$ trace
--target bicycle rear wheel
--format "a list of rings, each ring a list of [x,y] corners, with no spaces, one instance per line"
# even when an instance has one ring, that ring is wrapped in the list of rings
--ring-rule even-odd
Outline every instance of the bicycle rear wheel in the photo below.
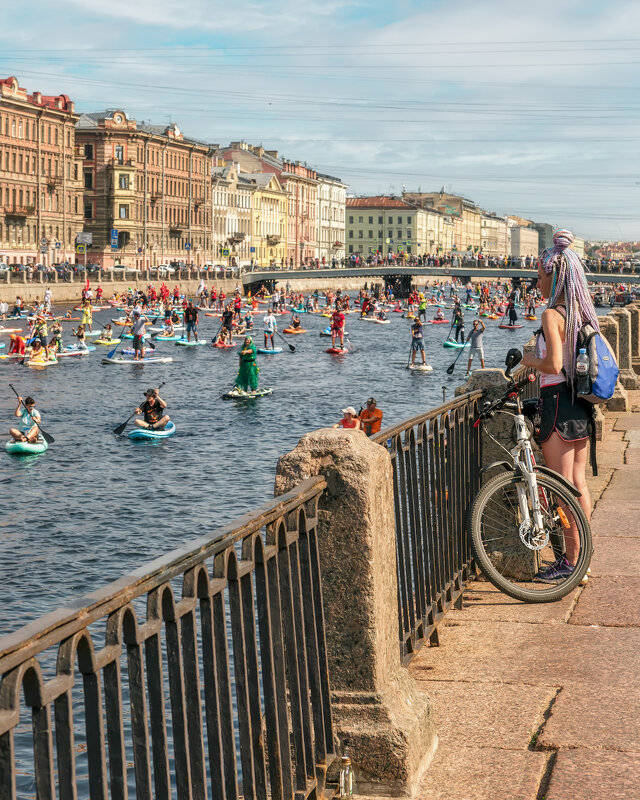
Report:
[[[577,499],[563,484],[551,477],[537,473],[537,481],[545,532],[536,540],[523,520],[519,499],[519,489],[523,490],[531,514],[531,503],[526,482],[522,476],[506,473],[497,476],[486,483],[475,498],[469,514],[469,531],[475,557],[480,570],[493,585],[511,597],[528,602],[550,602],[560,599],[577,586],[586,573],[592,554],[592,543],[590,525]],[[568,543],[572,562],[565,561]]]

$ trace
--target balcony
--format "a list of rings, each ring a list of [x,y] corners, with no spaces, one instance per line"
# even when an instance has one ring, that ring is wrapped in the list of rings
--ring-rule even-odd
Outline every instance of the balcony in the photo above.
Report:
[[[6,206],[2,208],[4,215],[8,218],[23,219],[34,214],[35,212],[35,206],[30,205],[28,206]]]
[[[333,242],[333,248],[338,249],[342,247],[343,247],[343,243],[341,241],[337,240]]]
[[[134,158],[121,159],[117,158],[113,158],[108,162],[111,167],[116,168],[136,168],[136,159]]]
[[[268,246],[274,246],[278,245],[281,241],[281,237],[277,235],[267,235],[266,237],[266,241]]]
[[[157,203],[157,201],[161,199],[162,195],[159,193],[154,193],[150,195],[150,202],[153,204]]]
[[[246,232],[235,232],[229,236],[227,241],[231,244],[238,244],[244,241],[246,236]]]
[[[174,239],[180,238],[183,236],[183,232],[182,228],[176,227],[170,227],[169,230],[169,238]]]
[[[62,175],[50,175],[45,178],[48,193],[53,193],[59,185],[61,185],[63,181]]]

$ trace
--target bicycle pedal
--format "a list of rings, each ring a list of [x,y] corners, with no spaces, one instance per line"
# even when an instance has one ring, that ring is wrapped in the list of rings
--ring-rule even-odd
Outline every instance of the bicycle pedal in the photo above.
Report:
[[[557,513],[563,527],[567,529],[570,528],[570,523],[568,518],[563,509],[557,507]]]

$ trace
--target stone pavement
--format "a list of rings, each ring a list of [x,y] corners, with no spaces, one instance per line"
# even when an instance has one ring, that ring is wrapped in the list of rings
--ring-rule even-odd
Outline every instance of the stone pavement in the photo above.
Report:
[[[640,797],[640,605],[634,580],[640,573],[640,413],[607,414],[604,441],[598,445],[600,476],[589,480],[596,506],[593,516],[594,551],[589,582],[556,604],[527,605],[506,597],[481,580],[465,593],[463,610],[450,612],[440,627],[440,647],[424,648],[412,661],[410,671],[435,703],[439,747],[416,796],[422,800],[629,800]]]

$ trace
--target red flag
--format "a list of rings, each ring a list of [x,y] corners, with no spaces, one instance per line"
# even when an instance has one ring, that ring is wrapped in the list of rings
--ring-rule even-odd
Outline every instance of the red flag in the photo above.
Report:
[[[87,278],[85,287],[85,291],[89,289],[90,287],[90,283],[89,278]]]

